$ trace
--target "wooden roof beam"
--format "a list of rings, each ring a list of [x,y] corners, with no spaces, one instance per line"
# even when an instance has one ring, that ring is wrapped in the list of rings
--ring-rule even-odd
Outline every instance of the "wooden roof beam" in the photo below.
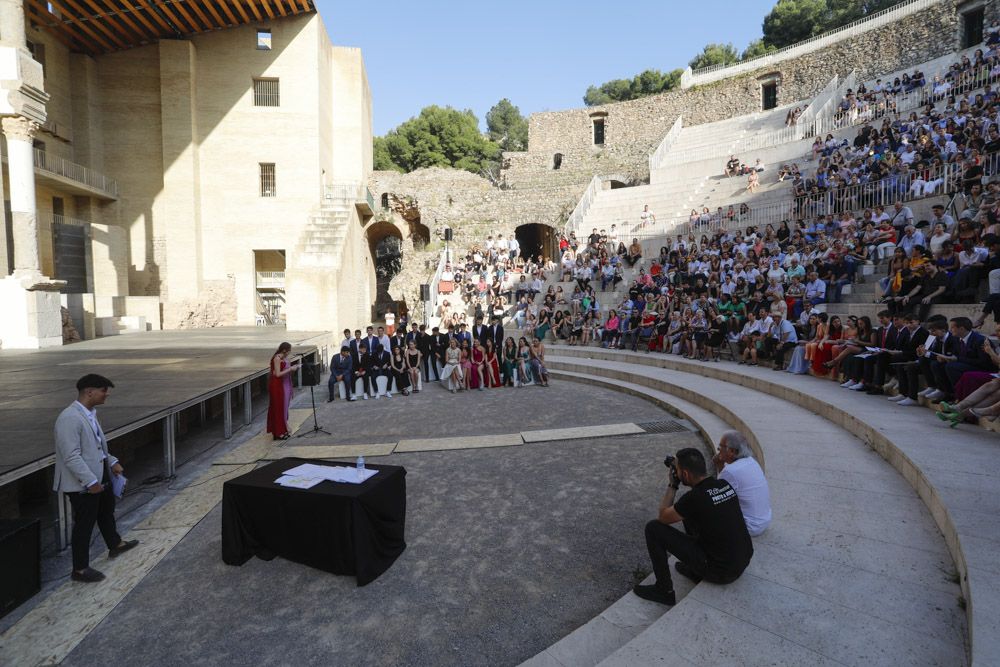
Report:
[[[163,34],[160,29],[153,25],[147,17],[128,0],[120,0],[127,9],[130,14],[140,22],[154,39],[160,38]]]
[[[36,12],[28,14],[28,18],[44,28],[71,51],[77,51],[81,50],[93,56],[93,51],[87,48],[78,38],[75,32],[71,30],[61,21],[48,11],[48,7],[38,0],[24,0]]]
[[[74,0],[62,0],[80,15],[88,18],[87,23],[93,25],[105,35],[121,49],[127,48],[129,44],[123,40],[108,26],[108,22],[101,19],[105,16],[99,13],[96,16],[92,14]]]
[[[101,36],[95,32],[84,22],[79,19],[70,11],[65,6],[61,5],[59,0],[47,0],[51,5],[59,11],[61,15],[65,16],[69,19],[71,23],[79,27],[81,31],[90,37],[95,42],[101,46],[101,48],[92,49],[97,52],[104,51],[114,51],[115,47]]]
[[[263,21],[263,17],[258,9],[254,0],[245,0],[246,4],[250,7],[251,11],[255,17],[259,21]],[[240,0],[235,0],[239,4]]]
[[[93,11],[94,18],[107,17],[110,23],[112,16],[114,19],[114,23],[121,33],[125,36],[135,45],[149,40],[148,36],[132,19],[126,12],[122,11],[117,7],[113,7],[113,11],[109,11],[100,7],[95,0],[83,0]]]
[[[163,31],[160,36],[165,37],[176,36],[178,33],[177,29],[169,24],[164,17],[160,15],[155,6],[142,0],[135,0],[135,4],[153,19],[156,23]],[[129,0],[123,0],[127,5]],[[139,12],[140,16],[143,13]]]

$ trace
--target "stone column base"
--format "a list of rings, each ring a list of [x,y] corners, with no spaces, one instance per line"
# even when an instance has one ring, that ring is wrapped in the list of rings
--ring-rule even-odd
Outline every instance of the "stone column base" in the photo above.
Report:
[[[55,346],[61,346],[63,342],[60,294],[58,288],[62,283],[53,281],[26,287],[24,280],[14,276],[9,276],[0,280],[0,302],[2,309],[0,316],[0,349],[36,349]]]

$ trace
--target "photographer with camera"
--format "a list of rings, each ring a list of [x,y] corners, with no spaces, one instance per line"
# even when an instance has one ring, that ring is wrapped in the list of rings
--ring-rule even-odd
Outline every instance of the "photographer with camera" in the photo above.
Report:
[[[649,521],[645,528],[646,543],[656,579],[655,585],[636,585],[633,592],[641,598],[670,606],[676,603],[668,561],[671,554],[677,559],[676,571],[696,582],[703,579],[713,583],[726,584],[736,580],[748,565],[754,551],[736,493],[728,482],[708,476],[705,458],[699,450],[687,447],[678,452],[676,458],[668,456],[664,462],[668,469],[669,485],[661,501],[657,519]],[[681,483],[692,488],[674,504],[674,498]],[[684,532],[669,525],[683,521]]]

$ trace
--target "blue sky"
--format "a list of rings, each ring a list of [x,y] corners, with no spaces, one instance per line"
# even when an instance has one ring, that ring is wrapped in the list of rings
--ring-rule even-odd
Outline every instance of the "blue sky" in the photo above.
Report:
[[[422,107],[434,104],[473,109],[483,125],[486,111],[501,98],[508,97],[526,116],[532,112],[580,107],[587,86],[615,78],[628,78],[647,68],[666,70],[684,66],[707,42],[730,41],[741,51],[749,41],[760,36],[762,20],[776,0],[699,0],[695,2],[641,0],[619,3],[584,0],[508,0],[504,3],[385,0],[377,3],[314,0],[336,45],[362,47],[372,92],[375,134],[380,135],[418,113]]]

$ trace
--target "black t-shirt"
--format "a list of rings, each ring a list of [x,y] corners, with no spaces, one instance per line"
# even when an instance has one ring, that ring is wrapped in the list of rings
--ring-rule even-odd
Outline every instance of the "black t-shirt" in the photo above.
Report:
[[[753,554],[753,547],[735,491],[728,482],[707,476],[674,504],[674,508],[683,518],[686,526],[707,554],[706,579],[724,579],[737,578],[748,565]]]

